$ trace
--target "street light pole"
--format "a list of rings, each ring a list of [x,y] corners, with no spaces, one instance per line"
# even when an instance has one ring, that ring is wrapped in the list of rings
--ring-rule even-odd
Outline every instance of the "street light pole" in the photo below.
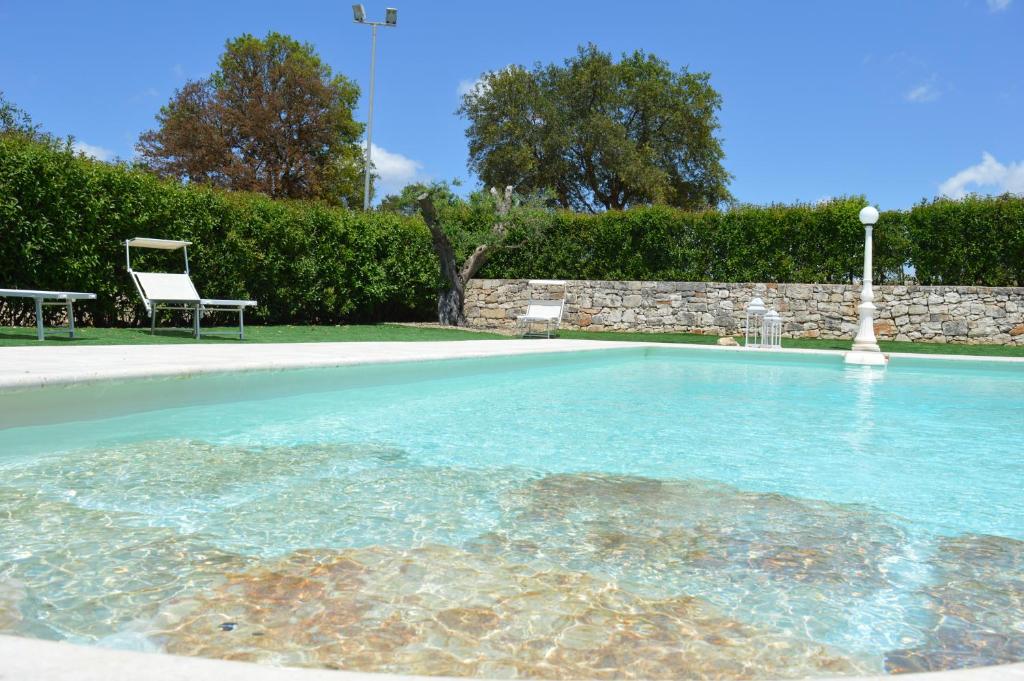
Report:
[[[386,8],[386,17],[384,22],[366,21],[364,6],[356,3],[353,7],[354,22],[371,26],[372,37],[371,42],[371,60],[367,131],[366,151],[364,181],[364,195],[363,210],[369,210],[370,204],[370,187],[372,163],[372,147],[373,113],[375,82],[375,61],[377,30],[378,26],[393,27],[397,26],[397,8]]]
[[[372,36],[371,51],[370,87],[369,91],[368,114],[365,168],[364,177],[364,198],[363,207],[364,211],[369,210],[370,204],[370,183],[372,163],[372,146],[373,112],[375,77],[375,54],[377,31],[377,24],[371,24]]]
[[[875,365],[886,365],[887,359],[878,346],[874,330],[874,318],[876,307],[873,302],[874,298],[872,281],[873,259],[873,228],[879,217],[878,210],[871,206],[867,206],[859,212],[859,218],[865,229],[864,266],[862,283],[861,302],[857,309],[859,314],[859,327],[853,343],[852,350],[845,355],[845,363],[850,364]]]

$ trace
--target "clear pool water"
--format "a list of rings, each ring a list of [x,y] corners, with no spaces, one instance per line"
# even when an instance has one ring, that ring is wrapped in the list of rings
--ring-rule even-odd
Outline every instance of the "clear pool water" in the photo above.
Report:
[[[0,632],[105,645],[286,664],[411,673],[560,678],[769,678],[950,668],[1024,660],[1024,367],[897,359],[885,370],[843,367],[836,358],[760,356],[672,348],[177,379],[0,394],[0,521]]]

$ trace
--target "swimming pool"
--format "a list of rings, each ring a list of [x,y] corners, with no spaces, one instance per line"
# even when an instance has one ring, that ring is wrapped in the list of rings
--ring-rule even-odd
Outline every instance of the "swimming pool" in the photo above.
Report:
[[[896,358],[887,370],[844,367],[838,357],[713,352],[667,348],[209,376],[41,389],[0,395],[0,458],[0,632],[110,646],[286,664],[407,673],[553,677],[787,677],[948,668],[1024,660],[1024,371],[1021,366]]]

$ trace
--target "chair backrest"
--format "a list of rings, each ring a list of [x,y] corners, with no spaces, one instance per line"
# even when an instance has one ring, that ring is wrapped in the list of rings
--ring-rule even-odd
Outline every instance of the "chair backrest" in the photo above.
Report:
[[[131,272],[138,283],[142,296],[148,300],[169,301],[198,303],[200,298],[188,274],[158,273],[135,272]]]
[[[531,318],[553,320],[561,320],[564,304],[564,300],[530,300],[527,307],[526,316]]]

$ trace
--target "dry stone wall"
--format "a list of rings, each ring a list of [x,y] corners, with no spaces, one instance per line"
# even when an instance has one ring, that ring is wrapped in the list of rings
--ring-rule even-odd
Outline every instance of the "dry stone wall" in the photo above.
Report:
[[[859,286],[842,285],[625,281],[568,281],[565,286],[567,302],[561,328],[650,332],[669,331],[725,335],[743,333],[746,306],[753,297],[761,297],[769,308],[775,308],[783,318],[783,336],[850,340],[856,333]],[[879,339],[890,340],[977,344],[986,343],[1024,345],[1024,288],[901,286],[875,286],[877,312],[875,330]],[[465,309],[468,325],[478,328],[513,329],[516,317],[524,312],[529,299],[560,298],[563,289],[561,285],[531,284],[526,280],[482,280],[472,280],[467,287]]]

